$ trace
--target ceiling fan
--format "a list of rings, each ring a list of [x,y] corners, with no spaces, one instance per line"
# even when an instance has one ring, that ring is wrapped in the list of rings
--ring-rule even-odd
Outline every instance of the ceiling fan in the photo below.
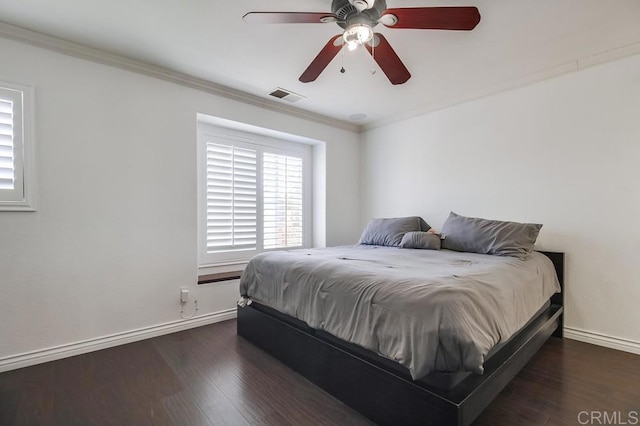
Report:
[[[403,84],[412,76],[384,36],[379,33],[374,33],[373,28],[380,23],[390,29],[427,29],[450,30],[472,30],[480,22],[480,15],[477,7],[437,7],[387,8],[386,0],[332,0],[331,12],[324,13],[302,12],[250,12],[243,16],[243,20],[248,23],[267,24],[312,23],[336,23],[344,29],[343,33],[332,37],[300,77],[302,83],[314,82],[345,44],[350,50],[354,50],[359,46],[364,46],[373,57],[392,84]]]

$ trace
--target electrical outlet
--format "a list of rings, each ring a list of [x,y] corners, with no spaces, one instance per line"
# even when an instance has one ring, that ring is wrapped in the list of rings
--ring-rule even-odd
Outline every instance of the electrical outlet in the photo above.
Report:
[[[181,288],[180,291],[180,299],[181,303],[185,303],[188,301],[189,297],[189,290],[186,288]]]

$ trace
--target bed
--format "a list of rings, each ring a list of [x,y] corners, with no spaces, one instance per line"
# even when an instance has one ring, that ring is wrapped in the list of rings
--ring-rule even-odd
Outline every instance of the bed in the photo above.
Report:
[[[562,317],[563,253],[531,253],[527,260],[491,255],[450,251],[410,250],[389,247],[359,246],[275,252],[257,256],[247,266],[241,284],[242,303],[238,310],[238,334],[271,354],[328,392],[379,424],[469,424],[509,382],[551,335],[562,337]]]

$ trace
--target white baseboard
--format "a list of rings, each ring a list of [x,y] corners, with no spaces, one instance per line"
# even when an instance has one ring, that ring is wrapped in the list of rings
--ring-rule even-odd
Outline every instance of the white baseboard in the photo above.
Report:
[[[606,335],[574,328],[568,327],[564,327],[564,337],[574,340],[618,350],[636,354],[640,354],[640,342],[630,340],[621,338],[608,336]]]
[[[238,312],[235,308],[195,317],[191,319],[174,321],[162,324],[77,342],[0,358],[0,373],[11,370],[86,353],[133,342],[189,329],[236,318]]]
[[[208,314],[185,320],[180,320],[153,326],[67,344],[0,358],[0,373],[16,369],[103,349],[198,327],[237,318],[237,309],[226,310]],[[615,337],[570,327],[564,327],[564,337],[570,339],[640,355],[640,342]]]

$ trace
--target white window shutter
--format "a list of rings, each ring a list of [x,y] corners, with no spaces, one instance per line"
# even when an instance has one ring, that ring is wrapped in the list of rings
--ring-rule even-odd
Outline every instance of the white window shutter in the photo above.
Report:
[[[33,87],[26,86],[10,83],[0,82],[0,211],[35,211],[35,162],[33,133]]]
[[[14,151],[14,134],[13,130],[14,126],[13,101],[0,95],[0,190],[13,190],[15,187],[15,174]]]
[[[208,252],[256,249],[257,231],[257,154],[255,150],[220,144],[208,143],[206,147],[207,158],[206,177],[207,184],[206,209],[206,248]]]
[[[200,271],[245,263],[255,255],[269,250],[302,248],[311,245],[311,178],[312,150],[310,145],[212,125],[199,119],[198,126],[198,263]]]
[[[303,163],[301,158],[264,152],[263,165],[263,203],[264,249],[269,249],[291,247],[302,247],[303,240]]]

